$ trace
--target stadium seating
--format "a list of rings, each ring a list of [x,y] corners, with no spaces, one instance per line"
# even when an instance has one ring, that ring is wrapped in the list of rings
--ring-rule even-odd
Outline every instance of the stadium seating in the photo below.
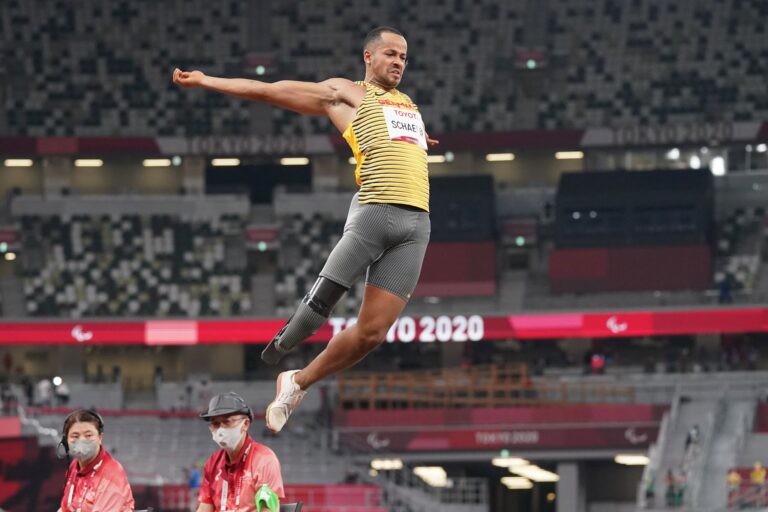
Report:
[[[274,399],[275,389],[273,380],[235,381],[213,382],[204,386],[200,383],[188,383],[166,382],[158,384],[155,390],[158,409],[165,411],[174,411],[184,410],[198,412],[206,408],[210,399],[213,395],[233,391],[242,396],[254,411],[261,412]],[[316,413],[322,405],[319,393],[309,393],[302,403],[302,411]]]
[[[237,244],[243,245],[243,219],[232,215],[204,219],[157,215],[145,216],[137,214],[117,216],[25,216],[21,218],[25,247],[39,258],[30,257],[24,272],[24,289],[28,313],[33,316],[179,316],[236,315],[249,311],[251,302],[243,262],[236,263],[228,244],[232,234]]]
[[[118,417],[105,416],[105,446],[125,467],[131,481],[137,483],[181,483],[185,481],[185,471],[193,465],[205,460],[216,448],[204,422],[193,415],[126,415]],[[301,418],[284,435],[261,438],[262,423],[253,426],[251,433],[255,440],[266,444],[275,451],[281,461],[285,480],[290,483],[329,484],[343,481],[347,461],[330,458],[323,460],[313,460],[317,450],[313,443],[299,442],[307,433]],[[60,430],[65,414],[45,414],[37,417],[42,426]],[[310,465],[305,462],[310,459],[314,462]]]
[[[17,218],[23,237],[23,294],[26,312],[32,316],[83,317],[96,316],[238,316],[253,313],[252,273],[245,260],[245,215],[228,213],[139,215],[122,212],[114,215],[19,214]],[[268,276],[275,282],[259,312],[288,318],[314,282],[333,247],[343,232],[345,207],[338,212],[296,208],[277,212],[278,232],[276,269]],[[486,300],[460,297],[435,304],[414,300],[409,306],[410,314],[479,311],[501,308],[505,310],[603,307],[607,305],[642,306],[655,303],[694,304],[712,303],[718,299],[715,292],[639,293],[619,292],[611,294],[555,295],[538,285],[536,270],[529,270],[525,285],[498,277],[498,292]],[[764,208],[735,208],[718,223],[715,243],[717,260],[714,271],[714,285],[720,289],[727,278],[734,301],[757,300],[765,290],[758,278],[766,235]],[[344,297],[333,311],[336,316],[354,316],[360,303],[364,282],[362,278]],[[510,299],[516,292],[527,296],[523,306]],[[296,194],[306,204],[316,196]],[[280,200],[290,202],[290,193]],[[429,275],[426,268],[421,281]]]
[[[712,0],[686,4],[639,1],[626,10],[611,0],[588,5],[576,0],[551,0],[540,13],[527,11],[525,3],[483,1],[463,4],[461,14],[449,3],[403,5],[394,19],[387,3],[361,5],[348,0],[320,4],[292,1],[271,3],[270,32],[259,32],[256,10],[246,0],[236,0],[215,8],[196,0],[179,10],[175,4],[135,4],[123,1],[107,8],[95,4],[80,8],[63,1],[40,13],[32,3],[10,0],[0,15],[16,44],[3,48],[4,65],[10,85],[2,106],[16,135],[185,135],[273,133],[284,134],[330,132],[327,119],[303,117],[273,109],[271,123],[249,113],[240,102],[219,95],[183,92],[169,83],[173,67],[200,68],[214,75],[241,76],[254,72],[249,52],[264,56],[266,79],[323,80],[331,76],[362,77],[361,41],[366,30],[384,22],[399,26],[410,42],[410,67],[403,89],[422,105],[430,132],[473,131],[674,123],[707,120],[759,120],[768,114],[762,63],[768,56],[763,23],[768,8],[758,0],[731,3]],[[531,69],[517,57],[529,49],[542,56]],[[94,39],[91,34],[104,25],[114,28]],[[101,76],[108,76],[110,88],[96,86]],[[71,77],[70,88],[57,78],[63,73]]]
[[[171,4],[136,5],[130,2],[121,2],[107,6],[92,4],[77,7],[62,1],[43,11],[23,1],[10,2],[2,12],[3,22],[12,28],[13,45],[5,47],[5,64],[10,76],[24,86],[10,88],[17,92],[4,97],[10,124],[20,133],[62,135],[74,131],[83,136],[113,133],[123,135],[150,134],[208,134],[213,132],[244,133],[248,130],[247,113],[221,97],[193,95],[173,90],[169,78],[174,66],[201,68],[217,74],[241,73],[240,60],[246,50],[249,21],[246,2],[233,2],[213,8],[204,1],[198,0],[181,9]],[[99,86],[99,76],[108,76],[110,87]],[[68,74],[70,88],[58,78]],[[39,52],[43,46],[51,48],[50,52]],[[33,59],[42,59],[32,67]],[[98,30],[99,38],[90,37]]]
[[[761,63],[768,55],[768,50],[764,44],[765,28],[755,21],[768,14],[765,3],[755,0],[734,4],[715,1],[659,4],[649,0],[633,2],[632,8],[623,8],[617,2],[584,3],[577,0],[557,0],[548,3],[547,43],[552,71],[558,75],[557,85],[542,92],[539,108],[539,125],[545,128],[699,122],[703,120],[748,120],[765,117],[768,101],[761,89]]]
[[[761,208],[753,209],[745,209],[741,208],[732,212],[718,224],[718,232],[717,249],[719,260],[718,268],[715,275],[715,281],[718,286],[723,286],[724,281],[728,281],[729,285],[733,291],[752,291],[761,262],[761,252],[765,242],[766,217],[765,210]]]

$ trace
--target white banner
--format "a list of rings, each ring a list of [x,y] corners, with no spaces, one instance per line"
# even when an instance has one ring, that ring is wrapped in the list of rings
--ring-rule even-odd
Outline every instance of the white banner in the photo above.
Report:
[[[425,343],[436,342],[452,342],[482,341],[485,335],[485,323],[483,317],[478,315],[465,316],[461,315],[450,316],[442,315],[437,317],[431,316],[424,316],[417,318],[406,316],[398,318],[389,330],[386,339],[388,343],[397,342],[407,343],[416,341]],[[328,320],[334,335],[356,323],[357,318],[347,318],[333,317]]]
[[[199,137],[158,137],[156,140],[162,154],[167,155],[199,155],[222,156],[255,155],[296,155],[300,156],[318,154],[329,154],[334,152],[329,136],[201,136]]]
[[[594,128],[585,130],[580,143],[581,147],[622,146],[670,146],[692,144],[709,144],[715,142],[742,141],[750,141],[756,138],[762,125],[762,122],[720,122],[718,123],[689,123],[654,126],[631,126],[619,128]]]

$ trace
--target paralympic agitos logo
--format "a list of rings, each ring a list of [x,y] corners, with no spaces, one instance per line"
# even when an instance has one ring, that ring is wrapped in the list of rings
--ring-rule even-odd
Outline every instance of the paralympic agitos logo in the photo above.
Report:
[[[82,325],[78,324],[73,327],[71,331],[72,336],[78,343],[82,343],[88,341],[90,341],[93,337],[93,331],[85,331]]]

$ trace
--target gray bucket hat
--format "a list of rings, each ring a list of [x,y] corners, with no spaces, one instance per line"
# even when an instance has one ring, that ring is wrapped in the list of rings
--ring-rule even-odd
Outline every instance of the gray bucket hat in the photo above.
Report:
[[[211,398],[207,410],[201,413],[200,417],[206,420],[218,416],[235,414],[240,413],[248,416],[249,419],[253,420],[253,414],[251,409],[242,397],[232,391],[227,393],[219,394]]]

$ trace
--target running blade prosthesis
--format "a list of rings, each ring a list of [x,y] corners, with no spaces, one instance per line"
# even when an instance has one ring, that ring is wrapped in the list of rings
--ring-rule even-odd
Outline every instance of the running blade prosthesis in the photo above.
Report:
[[[272,365],[278,364],[283,357],[290,351],[286,350],[282,350],[277,344],[277,342],[283,334],[288,326],[290,320],[281,328],[261,354],[261,359],[266,363]]]
[[[263,351],[261,355],[261,359],[266,363],[272,365],[278,364],[287,353],[282,351],[275,342],[274,338]]]

